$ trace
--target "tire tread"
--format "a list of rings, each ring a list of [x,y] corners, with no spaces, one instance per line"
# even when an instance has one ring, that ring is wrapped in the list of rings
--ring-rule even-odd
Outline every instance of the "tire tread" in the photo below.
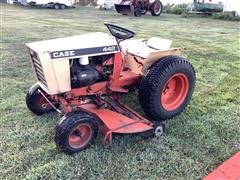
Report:
[[[85,112],[81,111],[74,111],[69,113],[68,113],[61,118],[58,123],[55,129],[55,134],[54,139],[57,146],[60,150],[68,154],[72,154],[83,150],[87,148],[92,144],[96,137],[98,133],[98,128],[97,119],[93,116]],[[84,147],[80,149],[74,149],[70,147],[67,140],[69,132],[70,132],[72,128],[74,128],[77,123],[90,123],[93,131],[93,135],[88,144]]]
[[[173,117],[182,112],[188,103],[191,98],[195,85],[195,71],[192,65],[187,61],[181,57],[177,56],[167,56],[162,58],[151,66],[148,70],[146,74],[142,79],[140,84],[139,93],[139,102],[143,110],[146,114],[147,116],[156,121],[160,121],[173,118]],[[169,74],[173,73],[175,71],[188,71],[192,77],[190,81],[191,88],[190,86],[189,92],[186,98],[183,106],[180,111],[179,111],[173,115],[166,115],[166,113],[159,114],[159,107],[156,107],[155,101],[158,96],[159,91],[155,90],[159,88],[160,84],[162,84],[169,78]]]

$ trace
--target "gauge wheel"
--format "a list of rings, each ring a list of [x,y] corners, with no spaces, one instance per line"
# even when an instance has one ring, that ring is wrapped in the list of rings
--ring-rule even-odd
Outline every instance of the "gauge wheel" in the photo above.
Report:
[[[155,121],[161,121],[172,118],[182,112],[189,102],[192,96],[195,86],[195,72],[193,66],[187,61],[181,57],[175,56],[168,56],[162,58],[151,66],[147,71],[145,76],[141,79],[139,90],[139,101],[142,108],[146,115],[151,119]]]
[[[30,88],[26,96],[26,102],[27,106],[33,113],[37,115],[41,115],[46,113],[51,112],[55,110],[50,104],[42,95],[39,91],[40,90],[57,109],[59,106],[59,104],[55,101],[50,98],[37,83]]]
[[[151,4],[150,9],[152,16],[160,16],[161,12],[162,14],[163,7],[162,3],[158,0],[155,1]]]
[[[67,113],[66,115],[62,117],[56,127],[55,136],[55,142],[58,148],[62,151],[68,154],[72,154],[78,152],[79,152],[89,147],[94,141],[97,136],[98,132],[98,126],[97,119],[93,116],[85,112],[78,111],[74,111],[74,112]]]
[[[165,132],[165,123],[163,122],[154,122],[153,128],[150,130],[143,132],[139,133],[141,137],[142,136],[144,138],[148,138],[159,137],[163,136]]]

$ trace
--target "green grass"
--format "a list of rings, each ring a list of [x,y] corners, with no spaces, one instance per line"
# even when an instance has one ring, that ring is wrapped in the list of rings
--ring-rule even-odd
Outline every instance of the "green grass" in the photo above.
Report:
[[[41,178],[46,179],[68,178],[79,179],[198,179],[205,175],[240,149],[240,60],[239,23],[203,18],[181,18],[180,16],[165,14],[159,17],[153,17],[149,15],[138,18],[123,16],[112,11],[102,11],[94,9],[81,7],[62,11],[43,9],[35,9],[10,6],[1,4],[2,31],[1,46],[1,65],[0,130],[0,152],[1,156],[0,163],[0,173],[1,179],[37,179]],[[96,31],[108,32],[102,22],[111,22],[136,31],[138,38],[148,38],[152,36],[159,36],[174,40],[174,47],[185,47],[186,49],[183,54],[195,67],[197,78],[196,89],[190,104],[183,113],[167,123],[166,133],[163,138],[145,140],[138,136],[122,136],[114,138],[112,146],[102,144],[100,136],[95,142],[94,146],[80,153],[70,156],[63,154],[56,149],[53,138],[54,128],[59,118],[57,114],[53,113],[37,117],[28,110],[25,104],[25,95],[29,88],[36,82],[24,43],[29,42],[73,35]],[[124,99],[127,104],[135,107],[138,112],[142,113],[137,100],[137,92],[127,95]]]

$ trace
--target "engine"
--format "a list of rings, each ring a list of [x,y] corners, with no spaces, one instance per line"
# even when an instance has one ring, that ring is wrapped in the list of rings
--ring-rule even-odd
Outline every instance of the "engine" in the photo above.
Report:
[[[75,59],[70,59],[70,63],[71,83],[71,87],[74,88],[89,86],[97,82],[106,81],[110,77],[108,76],[112,74],[113,66],[110,62],[109,64],[108,61],[110,61],[113,56],[113,54],[107,54],[109,55],[94,56],[77,58]]]

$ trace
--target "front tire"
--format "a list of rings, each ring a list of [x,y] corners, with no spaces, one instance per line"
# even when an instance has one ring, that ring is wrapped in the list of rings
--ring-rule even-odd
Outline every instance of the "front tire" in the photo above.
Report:
[[[72,154],[83,150],[87,148],[92,144],[96,137],[98,133],[98,128],[97,119],[89,114],[85,112],[77,111],[73,112],[71,112],[62,117],[56,127],[55,138],[55,142],[59,149],[64,152],[68,154]]]
[[[46,100],[41,94],[40,95],[39,89],[43,94],[44,92],[40,86],[36,83],[30,88],[26,96],[26,102],[27,106],[33,113],[37,115],[41,115],[46,113],[51,112],[55,110]],[[48,96],[49,101],[57,108],[59,107],[59,104],[55,101],[51,100]],[[45,95],[46,96],[47,96],[46,92]]]
[[[134,11],[134,16],[136,17],[140,17],[142,14],[140,8],[135,8]]]
[[[146,74],[146,76],[142,78],[139,89],[139,101],[142,108],[146,115],[153,120],[157,121],[161,121],[172,118],[182,112],[189,102],[192,96],[194,90],[195,84],[195,72],[191,64],[187,61],[181,57],[175,56],[168,56],[162,58],[150,67]]]

